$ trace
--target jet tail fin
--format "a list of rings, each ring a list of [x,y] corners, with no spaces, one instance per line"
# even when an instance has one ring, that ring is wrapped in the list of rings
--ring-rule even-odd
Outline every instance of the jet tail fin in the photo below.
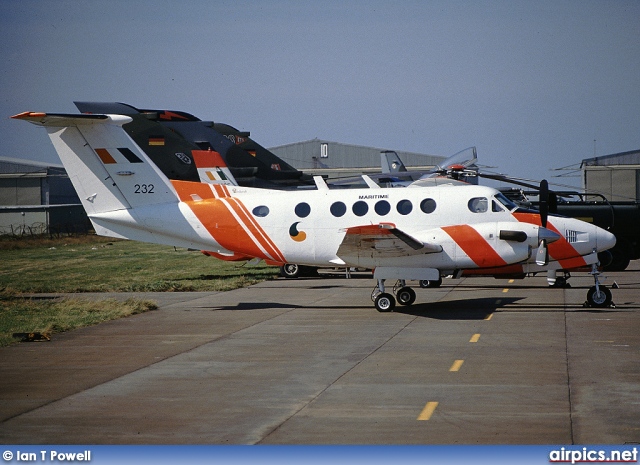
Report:
[[[406,172],[407,170],[404,164],[395,151],[380,151],[381,161],[381,167],[383,173],[390,174],[402,172]]]
[[[212,184],[221,184],[238,186],[238,184],[222,157],[218,152],[211,150],[192,150],[192,155],[194,159],[201,182]]]

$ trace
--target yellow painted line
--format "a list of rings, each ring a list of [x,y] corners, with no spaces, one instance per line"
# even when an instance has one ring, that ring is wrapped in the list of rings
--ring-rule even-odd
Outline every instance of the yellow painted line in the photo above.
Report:
[[[464,360],[455,360],[450,369],[448,370],[451,372],[458,372],[464,362]]]
[[[488,321],[492,319],[493,313],[489,314],[483,319],[487,321]]]
[[[507,282],[510,284],[514,283],[514,279],[511,279]]]
[[[420,414],[417,418],[417,420],[421,421],[425,421],[430,419],[438,404],[438,402],[427,402],[426,406],[424,408]]]
[[[504,293],[506,293],[510,290],[508,288],[504,288],[502,291]]]
[[[471,338],[469,342],[473,343],[478,342],[479,338],[480,338],[480,334],[474,334]]]

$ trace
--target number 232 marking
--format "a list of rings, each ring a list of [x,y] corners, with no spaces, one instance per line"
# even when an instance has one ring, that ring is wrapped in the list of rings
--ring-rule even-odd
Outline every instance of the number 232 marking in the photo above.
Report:
[[[135,188],[134,193],[139,194],[153,194],[154,192],[154,185],[152,184],[135,184],[134,186]]]

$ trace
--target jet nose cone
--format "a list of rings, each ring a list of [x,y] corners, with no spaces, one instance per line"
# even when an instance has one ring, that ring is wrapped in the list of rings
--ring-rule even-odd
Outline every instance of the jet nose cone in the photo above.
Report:
[[[598,252],[603,251],[610,249],[614,247],[616,243],[616,237],[611,233],[601,228],[596,228],[596,247]]]

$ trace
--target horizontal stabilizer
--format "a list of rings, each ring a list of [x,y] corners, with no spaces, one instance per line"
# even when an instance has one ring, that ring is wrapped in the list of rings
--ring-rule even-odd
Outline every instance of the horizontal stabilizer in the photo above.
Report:
[[[99,124],[107,122],[121,126],[132,121],[132,118],[122,115],[90,114],[74,114],[54,113],[32,112],[24,112],[10,117],[12,118],[24,120],[37,125],[55,127],[63,127],[81,125]]]

